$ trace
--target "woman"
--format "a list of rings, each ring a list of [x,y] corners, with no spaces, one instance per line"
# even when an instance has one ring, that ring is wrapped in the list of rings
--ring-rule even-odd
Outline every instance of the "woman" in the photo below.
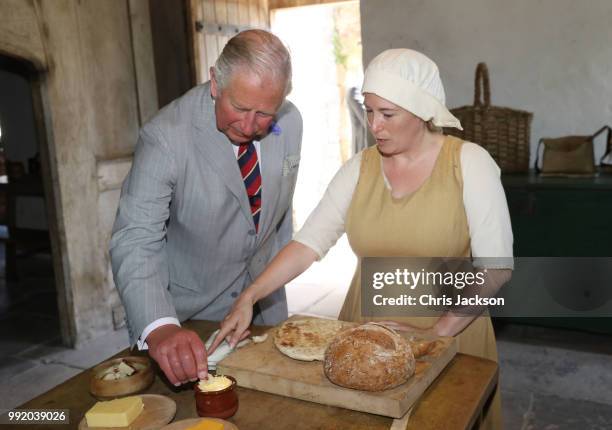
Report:
[[[512,235],[508,211],[497,165],[482,147],[441,134],[441,127],[461,127],[459,121],[445,108],[445,95],[436,64],[421,53],[407,49],[391,49],[377,56],[366,69],[363,90],[369,128],[376,139],[376,146],[362,151],[346,163],[335,176],[320,203],[294,238],[273,260],[267,268],[240,296],[222,323],[217,342],[228,336],[231,346],[246,335],[255,303],[303,272],[315,261],[322,257],[345,231],[352,249],[360,259],[366,256],[389,257],[499,257],[494,265],[483,263],[487,270],[486,291],[493,292],[510,279],[512,264]],[[392,325],[399,329],[418,327],[431,330],[437,335],[457,336],[459,352],[497,360],[495,340],[490,318],[460,315],[448,312],[439,317],[406,317],[394,319]],[[361,315],[360,269],[359,265],[339,316],[339,320],[364,321]],[[501,429],[500,401],[497,394],[483,427]]]

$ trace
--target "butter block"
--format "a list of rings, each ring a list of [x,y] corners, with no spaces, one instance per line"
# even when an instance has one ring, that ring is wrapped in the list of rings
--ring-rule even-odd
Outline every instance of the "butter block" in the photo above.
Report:
[[[125,427],[130,425],[142,411],[144,407],[141,397],[137,396],[132,396],[108,401],[101,401],[96,403],[85,415],[88,427]]]
[[[224,424],[219,422],[207,419],[204,419],[197,424],[188,428],[187,430],[224,430]]]

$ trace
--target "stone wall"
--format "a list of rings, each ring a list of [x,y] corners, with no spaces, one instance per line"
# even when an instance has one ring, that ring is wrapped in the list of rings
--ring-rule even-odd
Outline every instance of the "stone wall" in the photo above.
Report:
[[[612,81],[609,77],[612,66],[612,2],[608,0],[592,0],[582,3],[571,0],[463,0],[459,1],[437,0],[361,0],[361,11],[364,66],[383,49],[403,47],[422,51],[437,62],[446,88],[448,106],[455,107],[473,103],[474,72],[477,62],[487,62],[491,79],[492,104],[527,110],[534,113],[531,144],[533,161],[538,138],[575,134],[591,134],[612,119]],[[603,153],[605,136],[601,136],[596,149],[596,157]]]
[[[35,97],[38,101],[44,131],[43,138],[47,205],[51,207],[52,234],[62,332],[65,343],[77,346],[88,339],[114,329],[112,309],[118,305],[118,299],[109,276],[107,249],[111,223],[117,206],[118,188],[128,167],[140,124],[158,110],[147,0],[64,0],[42,1],[4,0],[0,5],[0,53],[30,62],[40,72]]]

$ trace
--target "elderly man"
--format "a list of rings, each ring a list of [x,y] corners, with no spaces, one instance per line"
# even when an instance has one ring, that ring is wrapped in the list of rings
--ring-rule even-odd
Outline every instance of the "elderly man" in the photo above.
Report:
[[[302,130],[301,116],[295,107],[284,100],[291,87],[291,63],[289,53],[277,37],[263,30],[248,30],[231,38],[211,71],[211,80],[195,88],[163,109],[142,128],[130,172],[124,182],[110,247],[114,279],[126,311],[131,343],[142,349],[147,348],[171,383],[178,385],[207,375],[206,351],[201,339],[193,332],[181,327],[179,322],[188,319],[220,320],[227,314],[234,300],[258,275],[291,235],[291,203],[298,169]],[[274,324],[287,318],[286,296],[283,290],[255,308],[254,323]]]

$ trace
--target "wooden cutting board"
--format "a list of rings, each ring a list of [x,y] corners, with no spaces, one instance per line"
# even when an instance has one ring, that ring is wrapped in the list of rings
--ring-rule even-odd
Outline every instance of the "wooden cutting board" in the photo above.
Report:
[[[435,348],[427,355],[417,360],[416,373],[404,384],[393,389],[380,392],[369,392],[344,388],[331,383],[324,374],[322,361],[304,362],[290,358],[279,352],[272,341],[276,328],[268,330],[268,338],[263,343],[247,345],[237,350],[217,364],[217,374],[225,374],[233,376],[237,380],[238,386],[313,402],[397,418],[402,417],[412,406],[455,355],[457,349],[455,339],[450,337],[430,338],[436,342]],[[407,339],[412,336],[425,337],[421,333],[402,333]],[[305,318],[295,315],[291,320]]]
[[[80,430],[120,430],[124,429],[135,430],[156,430],[172,421],[176,413],[176,405],[175,401],[168,397],[162,395],[152,394],[144,394],[139,396],[141,397],[144,405],[144,409],[135,420],[131,423],[129,427],[116,427],[112,428],[102,427],[88,427],[85,416],[81,421],[78,428]]]

